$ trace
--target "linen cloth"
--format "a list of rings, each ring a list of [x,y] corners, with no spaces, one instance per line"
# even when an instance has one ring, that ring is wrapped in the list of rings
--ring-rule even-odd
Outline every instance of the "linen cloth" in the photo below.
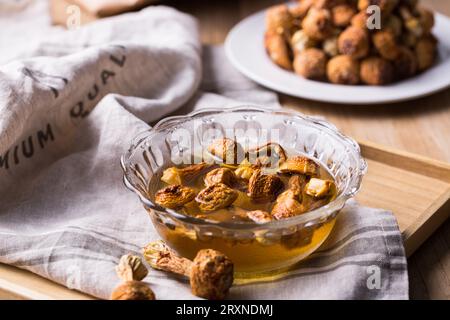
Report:
[[[149,124],[171,113],[185,113],[193,109],[205,107],[227,107],[247,103],[279,108],[276,95],[261,88],[237,73],[227,61],[222,48],[207,47],[202,51],[198,37],[197,23],[193,18],[168,7],[159,6],[99,21],[74,31],[65,31],[47,26],[48,18],[34,13],[46,11],[44,1],[34,1],[26,8],[0,20],[0,125],[0,262],[26,269],[69,287],[102,298],[107,298],[119,281],[113,270],[121,255],[128,253],[140,254],[143,246],[158,237],[137,197],[123,186],[119,158],[127,149],[134,136],[149,128]],[[281,280],[233,287],[230,294],[231,299],[408,299],[407,266],[400,233],[393,214],[379,209],[363,208],[351,201],[340,214],[333,233],[321,249]],[[194,299],[187,282],[163,272],[151,270],[146,279],[159,299]],[[13,30],[26,31],[17,38]]]

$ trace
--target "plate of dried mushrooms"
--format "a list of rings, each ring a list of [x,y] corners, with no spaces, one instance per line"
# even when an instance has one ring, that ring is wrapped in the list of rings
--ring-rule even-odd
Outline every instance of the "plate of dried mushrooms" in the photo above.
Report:
[[[228,58],[239,71],[259,84],[284,94],[312,100],[342,104],[365,105],[398,102],[426,96],[442,90],[450,86],[450,77],[444,76],[450,73],[450,18],[421,6],[420,1],[412,0],[377,1],[379,11],[374,11],[371,0],[301,0],[274,6],[246,18],[233,28],[226,39],[225,46]]]

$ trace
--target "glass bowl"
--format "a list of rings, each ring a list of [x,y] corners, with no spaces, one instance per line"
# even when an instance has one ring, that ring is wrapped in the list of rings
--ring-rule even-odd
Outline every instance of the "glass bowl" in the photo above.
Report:
[[[333,125],[323,120],[305,116],[298,113],[264,109],[259,107],[244,106],[230,109],[206,109],[183,116],[170,117],[161,121],[151,129],[137,136],[128,151],[121,159],[125,185],[140,198],[161,238],[182,256],[193,259],[199,249],[211,248],[225,253],[235,264],[236,278],[245,282],[274,276],[288,269],[312,253],[327,239],[333,228],[337,215],[348,199],[353,197],[358,191],[363,177],[367,170],[367,165],[361,155],[359,146],[354,140],[341,134]],[[327,205],[301,215],[286,219],[261,224],[238,221],[219,222],[181,214],[173,210],[159,206],[153,200],[162,172],[166,168],[183,163],[192,163],[195,155],[201,154],[212,141],[220,136],[235,139],[244,146],[252,146],[261,145],[267,142],[276,142],[285,148],[288,153],[302,154],[314,159],[327,169],[335,180],[338,192],[336,198]]]

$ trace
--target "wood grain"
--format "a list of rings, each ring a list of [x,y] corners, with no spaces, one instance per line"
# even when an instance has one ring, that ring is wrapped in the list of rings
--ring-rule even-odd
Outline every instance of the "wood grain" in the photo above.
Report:
[[[374,106],[344,106],[315,102],[281,95],[280,98],[285,107],[290,108],[308,114],[325,116],[329,120],[336,124],[341,130],[357,139],[371,141],[384,145],[429,157],[446,162],[450,162],[450,88],[440,93],[414,101]],[[450,299],[450,221],[447,221],[409,260],[410,286],[410,296],[414,299]],[[192,1],[172,0],[168,4],[194,15],[199,19],[202,41],[206,44],[222,44],[229,30],[240,20],[253,13],[263,9],[270,5],[284,1],[270,0],[249,0],[229,1],[225,0],[205,1]],[[423,5],[450,16],[450,1],[438,0],[422,0]]]

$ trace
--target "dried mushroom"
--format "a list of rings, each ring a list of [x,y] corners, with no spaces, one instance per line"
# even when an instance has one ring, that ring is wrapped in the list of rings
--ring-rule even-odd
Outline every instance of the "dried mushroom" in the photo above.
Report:
[[[329,10],[323,9],[311,8],[306,16],[302,22],[302,28],[306,34],[308,36],[316,40],[322,41],[330,36],[333,32],[333,27],[331,14]]]
[[[290,158],[280,165],[279,170],[280,173],[303,174],[313,176],[317,175],[319,168],[317,164],[312,160],[306,157],[302,156],[295,156],[297,157]]]
[[[223,163],[228,164],[237,164],[244,156],[244,152],[241,145],[234,140],[227,138],[220,138],[214,140],[208,147],[208,151],[214,156],[220,159]]]
[[[162,181],[168,184],[179,185],[191,180],[203,172],[207,168],[210,166],[206,163],[202,162],[202,163],[190,165],[182,168],[173,167],[167,168],[169,169],[164,170],[163,174],[161,178]]]
[[[356,11],[351,5],[345,4],[340,4],[342,5],[335,6],[331,11],[332,15],[332,19],[335,26],[341,27],[345,27],[349,25],[350,24],[353,17],[356,13]]]
[[[285,161],[287,158],[285,150],[277,143],[270,142],[268,143],[248,151],[249,163],[254,163],[257,168],[261,166],[266,167],[274,167]]]
[[[233,273],[234,267],[232,261],[223,254],[215,250],[209,249],[199,250],[196,256],[191,267],[190,278],[191,287],[193,294],[207,299],[218,300],[224,299],[226,296],[233,283]]]
[[[283,186],[281,179],[277,175],[271,174],[264,174],[260,169],[254,170],[254,172],[249,181],[248,189],[248,193],[249,197],[253,200],[260,201],[269,201],[275,197],[278,192]]]
[[[274,218],[278,220],[287,218],[295,216],[303,213],[306,211],[304,207],[301,202],[303,198],[302,194],[306,184],[306,176],[300,175],[295,175],[290,178],[288,184],[288,189],[279,195],[273,208],[272,209],[271,214]]]
[[[279,195],[273,208],[272,209],[271,214],[275,219],[279,220],[289,218],[306,212],[304,206],[298,200],[298,196],[297,198],[292,190],[288,190]]]
[[[398,57],[399,53],[399,47],[397,43],[396,37],[394,33],[388,30],[386,31],[379,31],[374,34],[372,38],[375,47],[380,55],[384,58],[390,60],[394,60]]]
[[[360,77],[363,82],[370,85],[384,85],[388,84],[392,82],[394,78],[394,70],[392,64],[388,60],[374,56],[365,59],[361,62],[360,73]]]
[[[217,168],[207,173],[204,179],[204,182],[206,186],[210,186],[219,183],[221,183],[231,187],[236,181],[236,177],[235,173],[231,170],[227,168]]]
[[[112,292],[111,296],[111,300],[156,300],[155,295],[148,285],[143,282],[137,281],[126,281],[120,285]]]
[[[329,180],[324,180],[315,178],[311,178],[309,182],[306,184],[305,191],[306,194],[312,196],[316,198],[322,198],[329,195],[334,185],[333,181]]]
[[[257,223],[266,223],[272,221],[273,219],[270,213],[260,210],[256,210],[252,211],[248,211],[246,214],[249,219]]]
[[[287,42],[284,36],[272,31],[267,31],[264,38],[264,42],[266,50],[270,57],[273,62],[282,68],[288,70],[292,70],[291,53]]]
[[[203,211],[214,211],[220,209],[225,208],[231,205],[236,199],[238,195],[236,191],[221,183],[218,183],[207,187],[198,193],[198,194],[195,198],[199,205],[199,208]]]
[[[327,75],[329,80],[333,83],[338,84],[342,84],[355,85],[360,82],[360,64],[358,60],[356,60],[349,56],[345,55],[338,55],[330,60],[327,67]]]
[[[185,186],[179,185],[172,185],[158,191],[155,195],[155,202],[160,205],[166,208],[175,209],[181,207],[185,204],[191,201],[195,198],[195,191],[191,188]]]
[[[365,58],[369,53],[370,47],[369,39],[370,39],[367,31],[358,27],[350,26],[344,31],[340,35],[338,39],[338,47],[341,54],[348,55],[355,59]]]
[[[157,241],[151,243],[144,248],[144,256],[149,264],[156,269],[171,272],[189,277],[192,293],[197,296],[207,299],[218,300],[225,298],[233,283],[233,262],[223,254],[217,251],[210,249],[204,249],[199,251],[193,261],[187,259],[179,256],[162,241]]]
[[[292,30],[294,20],[287,5],[277,5],[268,9],[266,15],[266,26],[267,30],[275,32],[279,34],[288,33]]]
[[[294,71],[298,74],[302,76],[307,79],[324,80],[326,75],[326,68],[328,59],[324,51],[316,48],[310,48],[305,50],[299,54],[295,56],[294,61]]]
[[[142,262],[141,258],[134,255],[128,254],[120,257],[119,263],[116,267],[116,272],[119,277],[124,281],[139,281],[143,279],[147,276],[148,272],[147,268],[145,266]]]

